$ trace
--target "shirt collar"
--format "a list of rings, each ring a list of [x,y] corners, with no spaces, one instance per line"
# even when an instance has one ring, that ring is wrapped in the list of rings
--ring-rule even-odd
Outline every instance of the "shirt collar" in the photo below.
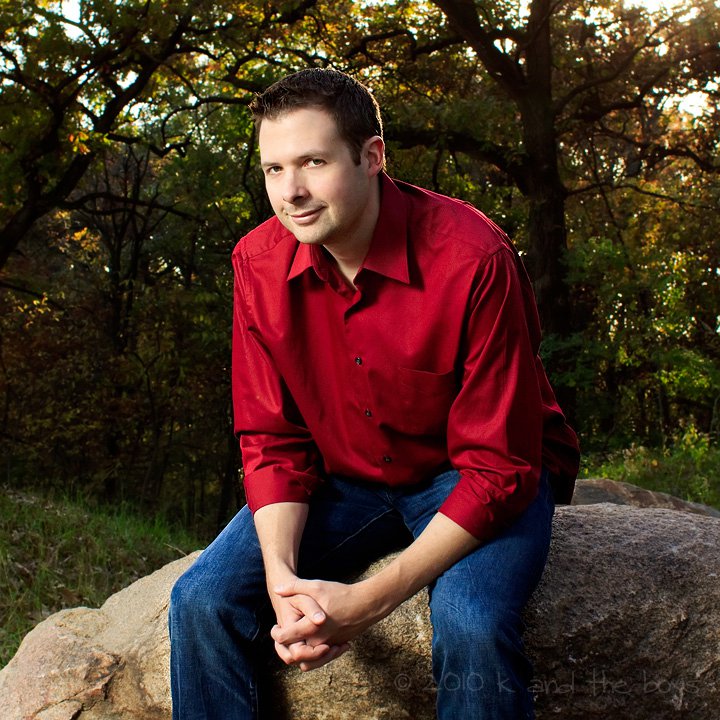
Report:
[[[300,243],[298,241],[298,245],[287,279],[289,281],[300,275],[310,268],[314,268],[315,272],[321,280],[327,281],[328,277],[328,268],[326,264],[327,261],[323,258],[321,248],[317,246]]]
[[[409,283],[409,276],[407,250],[407,207],[404,195],[394,182],[383,172],[380,176],[381,190],[381,204],[378,219],[368,253],[361,267],[406,284]],[[299,243],[287,278],[288,282],[312,267],[321,280],[327,281],[328,277],[327,261],[323,256],[322,249],[318,246]]]
[[[294,258],[288,274],[287,279],[289,281],[300,275],[308,269],[313,267],[320,278],[323,280],[327,280],[327,271],[322,265],[322,261],[320,257],[320,253],[315,252],[317,248],[314,246],[301,243],[298,242]]]
[[[408,259],[407,216],[408,211],[404,194],[386,174],[381,173],[381,205],[378,219],[369,250],[361,269],[369,270],[404,283],[409,283]]]

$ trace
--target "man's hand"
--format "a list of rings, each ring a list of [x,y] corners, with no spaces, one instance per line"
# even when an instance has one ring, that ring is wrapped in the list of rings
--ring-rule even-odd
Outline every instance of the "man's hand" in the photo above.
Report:
[[[327,619],[322,608],[310,597],[299,595],[291,598],[278,595],[273,589],[277,585],[285,585],[296,581],[297,554],[308,510],[305,503],[282,502],[263,506],[254,513],[254,520],[264,560],[269,596],[275,611],[278,627],[295,627],[296,634],[311,635],[316,627]],[[275,649],[282,660],[288,664],[297,664],[303,670],[308,670],[326,663],[348,650],[346,645],[331,646],[326,643],[305,644],[304,640],[285,644],[276,642]]]
[[[298,665],[301,670],[311,670],[333,660],[348,649],[347,642],[390,613],[400,604],[478,546],[481,542],[445,515],[437,513],[419,536],[402,553],[375,575],[352,585],[325,581],[298,579],[296,575],[298,549],[307,515],[307,505],[288,502],[268,505],[257,510],[254,516],[264,560],[269,594],[275,610],[278,623],[271,632],[278,654],[286,663]],[[319,613],[325,614],[321,621]]]
[[[275,650],[284,663],[298,665],[302,671],[307,671],[319,667],[337,658],[349,648],[348,643],[331,644],[317,640],[318,629],[327,621],[327,615],[313,598],[300,594],[284,597],[271,590],[271,597],[277,620],[276,628],[287,628],[290,635],[297,639],[287,642],[275,641]],[[305,637],[315,637],[315,642],[306,642]]]
[[[325,612],[322,622],[315,622],[321,617],[315,616],[290,624],[279,623],[270,632],[277,645],[289,646],[300,641],[311,647],[341,647],[386,615],[393,608],[388,608],[374,600],[364,582],[348,584],[318,580],[296,579],[273,589],[278,596],[296,605],[311,607],[307,601],[312,601]]]

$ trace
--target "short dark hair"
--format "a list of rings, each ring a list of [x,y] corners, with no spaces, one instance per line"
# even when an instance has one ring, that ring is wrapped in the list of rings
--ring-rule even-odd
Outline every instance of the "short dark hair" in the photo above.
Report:
[[[348,75],[333,69],[310,68],[289,75],[270,86],[263,92],[255,96],[249,106],[257,130],[264,118],[275,119],[296,109],[313,107],[325,110],[334,118],[341,137],[347,143],[356,164],[360,163],[360,152],[365,141],[376,135],[382,138],[383,132],[380,110],[377,102],[367,87]]]

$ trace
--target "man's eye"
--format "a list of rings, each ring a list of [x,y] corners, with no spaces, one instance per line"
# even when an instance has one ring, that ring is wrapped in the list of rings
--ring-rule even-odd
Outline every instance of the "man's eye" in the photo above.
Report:
[[[272,175],[276,174],[281,171],[279,170],[282,169],[278,166],[268,166],[265,171],[267,175]]]
[[[324,164],[323,160],[319,158],[312,158],[307,161],[307,165],[311,166],[312,167],[316,167]]]

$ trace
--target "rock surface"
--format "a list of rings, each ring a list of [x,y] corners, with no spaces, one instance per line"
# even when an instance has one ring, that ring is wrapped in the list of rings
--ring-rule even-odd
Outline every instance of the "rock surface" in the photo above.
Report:
[[[714,517],[720,518],[720,510],[698,503],[686,501],[667,493],[651,491],[625,482],[615,481],[605,478],[577,479],[572,505],[579,505],[596,504],[606,502],[623,505],[648,508],[652,507],[679,510]]]
[[[717,720],[720,694],[720,520],[682,512],[608,504],[558,508],[550,560],[542,582],[527,611],[527,644],[534,661],[538,720],[670,719]],[[192,561],[192,556],[173,563],[111,597],[99,611],[81,608],[57,613],[29,633],[15,657],[0,673],[0,715],[10,720],[158,720],[171,717],[167,673],[169,643],[166,630],[167,597],[174,580]],[[434,694],[430,677],[430,630],[425,593],[421,592],[355,642],[353,650],[329,666],[308,675],[284,670],[277,675],[273,717],[297,720],[341,720],[353,716],[369,720],[434,718]],[[492,678],[457,678],[476,687]]]
[[[166,622],[169,593],[175,580],[199,553],[169,564],[110,597],[100,609],[77,608],[58,612],[35,627],[25,638],[16,655],[0,673],[0,716],[7,720],[152,720],[170,717],[170,696],[168,682],[169,645]]]
[[[635,720],[689,718],[696,720],[717,720],[720,696],[720,520],[663,509],[644,509],[608,504],[557,509],[550,559],[543,580],[527,611],[526,643],[534,661],[537,720],[559,717],[563,720]],[[434,695],[429,678],[429,625],[422,593],[402,607],[402,622],[386,620],[355,645],[354,655],[341,657],[337,663],[286,684],[296,720],[331,720],[341,717],[351,695],[353,715],[381,720],[434,718]],[[458,683],[493,683],[493,678],[458,678]]]

